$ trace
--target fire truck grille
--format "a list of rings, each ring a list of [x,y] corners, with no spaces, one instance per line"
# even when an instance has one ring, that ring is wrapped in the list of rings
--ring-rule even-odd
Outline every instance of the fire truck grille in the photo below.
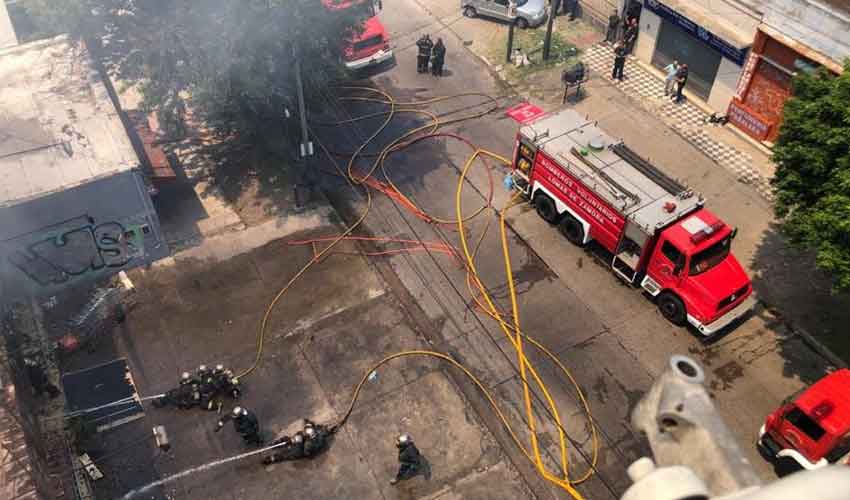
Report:
[[[719,310],[731,304],[737,300],[745,295],[749,288],[749,283],[743,287],[737,290],[732,294],[720,301],[717,308]]]

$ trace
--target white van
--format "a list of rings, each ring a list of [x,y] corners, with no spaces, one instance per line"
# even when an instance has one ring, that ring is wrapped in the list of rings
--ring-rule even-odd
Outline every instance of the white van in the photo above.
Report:
[[[518,28],[537,27],[547,20],[547,10],[545,0],[461,0],[461,7],[465,16],[470,18],[478,16],[488,17],[509,22],[515,22]]]

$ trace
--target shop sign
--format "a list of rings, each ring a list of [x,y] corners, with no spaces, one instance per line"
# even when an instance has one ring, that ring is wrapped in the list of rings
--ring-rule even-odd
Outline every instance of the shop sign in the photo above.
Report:
[[[737,64],[743,67],[747,53],[747,49],[739,49],[671,8],[657,0],[645,0],[645,7],[662,18],[678,26],[688,33],[717,51],[723,56]]]
[[[759,56],[759,55],[754,52],[750,53],[743,71],[738,83],[736,91],[736,97],[741,100],[743,100],[752,79]]]
[[[764,140],[767,136],[770,129],[770,125],[762,120],[756,117],[748,111],[733,101],[729,106],[727,116],[731,122],[758,140]]]

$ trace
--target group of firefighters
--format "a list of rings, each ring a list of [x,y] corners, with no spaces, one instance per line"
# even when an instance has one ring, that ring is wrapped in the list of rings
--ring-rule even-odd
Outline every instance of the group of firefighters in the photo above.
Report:
[[[429,68],[429,60],[430,62],[432,76],[443,76],[443,68],[445,60],[446,48],[441,38],[438,38],[436,43],[432,42],[429,34],[424,34],[416,43],[418,48],[417,65],[417,73],[427,73]]]
[[[183,372],[177,387],[154,399],[153,403],[155,407],[175,406],[181,409],[189,409],[197,407],[210,411],[220,412],[226,398],[235,400],[240,397],[242,390],[238,377],[234,376],[232,371],[219,364],[210,369],[201,364],[195,373]],[[338,427],[318,424],[304,418],[303,429],[290,436],[284,435],[271,442],[268,446],[270,453],[262,459],[262,463],[268,465],[279,462],[296,460],[315,457],[327,448]],[[257,416],[247,408],[237,405],[217,422],[214,432],[220,431],[229,421],[233,421],[234,428],[247,446],[263,446],[265,442],[261,432]],[[422,462],[421,454],[408,434],[402,434],[395,440],[398,451],[399,469],[391,484],[413,477],[418,473]]]
[[[183,372],[176,388],[170,390],[152,401],[155,407],[174,406],[183,409],[190,409],[196,407],[208,410],[220,411],[226,397],[232,399],[238,399],[241,394],[241,386],[238,377],[234,376],[231,370],[225,368],[220,364],[209,370],[206,365],[200,365],[195,374]]]

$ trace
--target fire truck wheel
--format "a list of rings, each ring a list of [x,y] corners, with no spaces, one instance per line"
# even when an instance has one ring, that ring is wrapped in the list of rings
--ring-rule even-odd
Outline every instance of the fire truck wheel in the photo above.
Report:
[[[535,207],[539,216],[551,224],[555,224],[558,219],[558,212],[552,199],[548,196],[544,194],[538,194],[535,198]]]
[[[675,325],[682,326],[686,323],[686,310],[684,304],[677,296],[669,292],[662,292],[659,296],[657,302],[658,308],[662,315],[666,319]]]
[[[581,246],[584,244],[584,230],[580,222],[570,215],[565,215],[559,225],[560,232],[564,235],[567,240],[576,245]]]
[[[777,458],[774,463],[774,471],[778,477],[782,478],[803,469],[801,465],[793,459],[787,456]]]

